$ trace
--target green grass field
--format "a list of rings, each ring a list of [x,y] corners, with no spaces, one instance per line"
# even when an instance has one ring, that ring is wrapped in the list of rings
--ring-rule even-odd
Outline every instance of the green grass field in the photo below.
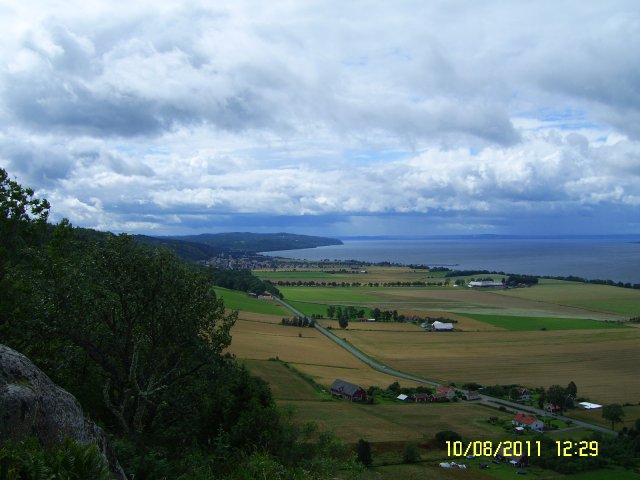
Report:
[[[251,373],[260,377],[269,383],[274,398],[281,400],[316,401],[322,401],[331,399],[330,395],[322,392],[295,370],[280,361],[260,360],[245,360],[244,363]]]
[[[226,310],[235,310],[285,316],[291,316],[290,311],[283,307],[278,303],[274,301],[260,300],[254,297],[250,297],[244,292],[231,290],[219,287],[215,287],[215,291],[218,298],[223,298]]]
[[[282,287],[278,289],[283,293],[286,300],[308,302],[313,302],[329,304],[360,304],[368,302],[375,302],[380,301],[380,297],[373,292],[369,288],[339,287]]]
[[[497,327],[512,331],[556,330],[573,330],[596,329],[624,328],[624,325],[616,323],[605,322],[589,319],[567,318],[541,317],[511,316],[472,314],[465,314],[465,316],[477,320],[488,323]]]
[[[611,286],[549,280],[542,279],[540,284],[532,288],[503,290],[494,292],[500,296],[533,300],[550,304],[575,307],[594,311],[615,313],[627,317],[640,316],[640,290],[615,287]]]

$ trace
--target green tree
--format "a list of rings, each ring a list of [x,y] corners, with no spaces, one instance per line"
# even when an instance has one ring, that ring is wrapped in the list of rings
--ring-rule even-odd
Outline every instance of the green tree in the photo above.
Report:
[[[612,430],[614,429],[615,423],[621,422],[623,417],[625,416],[623,408],[620,404],[611,404],[603,407],[602,414],[603,418],[607,419],[607,420],[611,421],[612,425]]]
[[[50,206],[47,200],[34,197],[34,191],[29,188],[24,188],[15,181],[11,180],[6,170],[0,168],[0,239],[0,258],[3,262],[12,257],[20,246],[28,244],[30,239],[41,233],[46,224]]]
[[[403,463],[417,463],[420,459],[420,453],[417,444],[414,442],[407,442],[404,447],[403,451],[402,456]]]
[[[577,387],[576,385],[572,380],[568,385],[566,389],[567,394],[569,395],[574,399],[576,398],[577,394]]]
[[[64,241],[52,247],[47,270],[38,289],[44,296],[42,316],[44,331],[79,348],[97,368],[104,381],[102,387],[104,406],[116,420],[120,431],[129,436],[140,435],[151,427],[173,389],[180,388],[221,354],[230,343],[230,329],[236,318],[235,314],[226,315],[222,301],[216,299],[207,277],[188,266],[167,250],[153,250],[136,244],[132,236],[110,236],[103,244],[78,245],[73,256],[63,254],[70,247]]]
[[[45,235],[49,208],[49,203],[45,200],[41,200],[35,197],[32,189],[24,188],[15,181],[10,179],[6,170],[0,168],[0,336],[7,343],[14,347],[19,348],[24,346],[13,341],[19,336],[22,325],[12,323],[16,316],[25,306],[21,300],[23,287],[16,274],[22,269],[30,271],[32,260],[36,257],[29,249],[41,243]]]
[[[545,403],[547,399],[546,397],[546,393],[544,389],[542,389],[538,398],[538,400],[537,402],[540,409],[544,408]]]
[[[553,385],[549,387],[546,393],[546,399],[550,404],[556,405],[560,407],[560,411],[564,410],[567,394],[567,390],[559,385]]]
[[[367,440],[359,439],[357,446],[357,455],[358,461],[367,467],[371,466],[373,462],[372,458],[371,447],[370,443]]]
[[[521,397],[520,393],[516,387],[515,387],[511,389],[509,394],[510,398],[512,401],[516,401],[520,399]]]

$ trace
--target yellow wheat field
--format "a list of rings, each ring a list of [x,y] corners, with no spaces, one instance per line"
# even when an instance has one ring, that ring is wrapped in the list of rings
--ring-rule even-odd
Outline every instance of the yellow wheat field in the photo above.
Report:
[[[280,317],[264,318],[260,321],[254,317],[250,320],[242,313],[232,331],[232,344],[229,351],[241,359],[263,359],[276,358],[289,363],[302,372],[309,375],[320,384],[327,386],[338,378],[367,387],[373,385],[385,387],[399,379],[372,369],[337,345],[313,328],[302,328],[279,325]],[[407,381],[398,381],[403,386],[414,386],[419,384]]]

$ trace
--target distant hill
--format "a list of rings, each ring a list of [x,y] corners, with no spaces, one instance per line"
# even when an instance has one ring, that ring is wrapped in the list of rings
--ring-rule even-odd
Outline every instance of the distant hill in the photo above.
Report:
[[[192,244],[204,245],[221,251],[232,253],[254,253],[272,251],[300,249],[331,245],[341,245],[342,241],[332,238],[282,233],[264,234],[260,233],[235,232],[231,233],[207,234],[185,236],[155,237],[162,241],[183,241]]]
[[[226,248],[222,246],[218,247],[192,241],[180,240],[176,238],[164,238],[141,235],[134,236],[138,242],[150,245],[153,247],[166,247],[174,251],[180,257],[189,261],[194,261],[205,260],[224,253],[231,253],[230,249]]]
[[[330,238],[283,233],[267,234],[236,232],[234,233],[206,234],[187,236],[174,236],[156,237],[144,235],[134,235],[135,241],[155,247],[166,247],[172,250],[183,259],[190,261],[206,260],[221,254],[254,254],[260,252],[309,248],[328,245],[339,245],[343,243],[339,240]],[[77,238],[92,241],[99,241],[113,234],[109,232],[102,232],[91,229],[81,228],[75,228],[74,231]]]

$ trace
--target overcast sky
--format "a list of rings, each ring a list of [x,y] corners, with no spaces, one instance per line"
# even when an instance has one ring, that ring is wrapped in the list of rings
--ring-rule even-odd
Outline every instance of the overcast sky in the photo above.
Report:
[[[516,1],[282,1],[184,2],[157,0],[128,2],[0,0],[0,168],[51,201],[53,221],[68,217],[73,224],[118,232],[177,234],[229,231],[267,231],[337,235],[489,233],[533,234],[574,233],[640,233],[640,3],[636,0]]]

